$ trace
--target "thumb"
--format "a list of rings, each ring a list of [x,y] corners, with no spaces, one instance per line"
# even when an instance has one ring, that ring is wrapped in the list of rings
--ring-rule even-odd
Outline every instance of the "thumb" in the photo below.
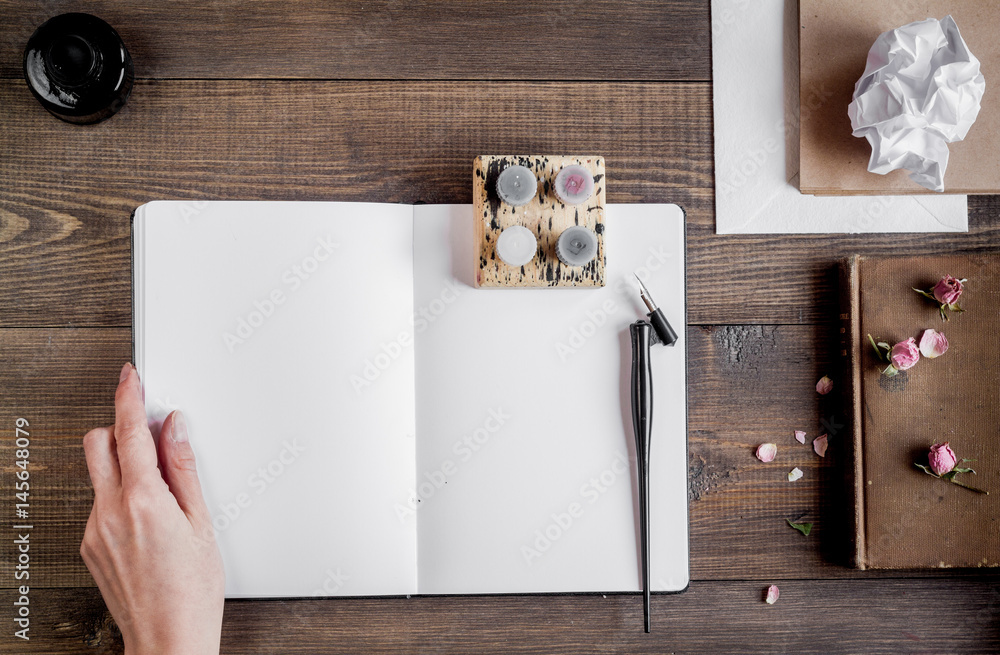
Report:
[[[158,443],[158,457],[165,482],[182,510],[190,518],[208,523],[211,519],[205,502],[197,473],[195,456],[188,439],[186,422],[181,412],[177,409],[167,417],[162,426]]]

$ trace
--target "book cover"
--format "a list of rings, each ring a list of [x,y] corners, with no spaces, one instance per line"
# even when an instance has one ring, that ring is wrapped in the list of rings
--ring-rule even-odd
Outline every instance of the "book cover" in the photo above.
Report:
[[[1000,326],[1000,253],[880,258],[855,256],[842,263],[841,354],[845,363],[848,403],[852,413],[855,563],[858,568],[1000,567],[1000,359],[996,341]],[[914,366],[891,377],[883,373],[886,365],[867,338],[891,344],[919,337],[928,328],[945,334],[950,348],[938,358],[921,358]],[[959,480],[990,493],[977,493],[926,474],[914,464],[926,464],[929,446],[947,441],[958,457],[976,460],[968,464],[977,474],[961,474]],[[912,290],[932,288],[945,274],[967,279],[959,303],[965,312],[948,312],[949,320],[942,320],[937,304]]]

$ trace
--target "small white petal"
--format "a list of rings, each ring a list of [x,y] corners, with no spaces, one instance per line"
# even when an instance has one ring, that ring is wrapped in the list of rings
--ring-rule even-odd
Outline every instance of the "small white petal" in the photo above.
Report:
[[[779,589],[776,585],[772,585],[768,587],[765,600],[769,604],[774,604],[778,599],[780,595]]]
[[[922,334],[919,343],[919,349],[922,355],[927,358],[932,359],[944,354],[948,349],[949,343],[944,334],[931,329],[926,329]]]
[[[804,444],[806,437],[806,431],[794,431],[795,438],[799,443]]]
[[[788,474],[788,481],[791,482],[795,481],[803,477],[803,472],[797,467],[792,469]]]

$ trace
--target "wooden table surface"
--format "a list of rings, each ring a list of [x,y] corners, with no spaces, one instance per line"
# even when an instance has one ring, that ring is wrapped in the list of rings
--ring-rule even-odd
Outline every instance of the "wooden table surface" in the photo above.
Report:
[[[3,653],[122,652],[120,637],[77,551],[92,499],[80,438],[89,427],[111,423],[115,376],[130,352],[129,211],[152,199],[366,200],[387,202],[470,203],[472,158],[481,153],[599,153],[607,157],[608,202],[671,202],[685,207],[688,223],[690,523],[692,583],[686,594],[653,596],[654,633],[643,635],[637,594],[232,601],[225,606],[224,653],[458,653],[485,652],[573,653],[720,652],[921,653],[1000,651],[1000,575],[978,571],[860,572],[849,568],[843,478],[847,470],[843,411],[813,390],[817,378],[834,371],[835,262],[849,253],[969,252],[1000,249],[1000,204],[995,197],[970,198],[969,234],[866,236],[715,236],[709,0],[510,2],[376,0],[372,2],[188,0],[0,1],[0,331],[0,415],[3,517],[13,516],[14,420],[25,417],[32,425],[31,641],[14,639],[14,521],[4,520],[0,592]],[[93,12],[118,28],[134,57],[138,81],[124,112],[97,126],[74,127],[50,117],[29,93],[21,76],[21,51],[33,29],[54,14],[73,10]],[[833,433],[827,458],[804,458],[805,477],[792,486],[753,458],[754,446],[767,440],[789,445],[794,429]],[[808,538],[787,527],[785,518],[815,522]],[[773,607],[761,602],[766,586],[779,584],[782,598]]]

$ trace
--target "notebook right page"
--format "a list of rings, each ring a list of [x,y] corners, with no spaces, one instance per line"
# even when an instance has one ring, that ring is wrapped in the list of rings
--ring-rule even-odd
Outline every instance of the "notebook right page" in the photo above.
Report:
[[[629,591],[639,590],[637,516],[629,384],[631,360],[628,324],[646,315],[632,273],[638,271],[681,338],[674,347],[654,346],[651,352],[655,394],[651,465],[651,578],[653,590],[682,590],[688,582],[687,477],[685,383],[684,214],[675,205],[609,205],[606,230],[608,286],[600,289],[474,289],[473,213],[470,206],[415,206],[414,247],[417,487],[412,512],[400,512],[400,520],[417,521],[419,593],[485,593]]]

